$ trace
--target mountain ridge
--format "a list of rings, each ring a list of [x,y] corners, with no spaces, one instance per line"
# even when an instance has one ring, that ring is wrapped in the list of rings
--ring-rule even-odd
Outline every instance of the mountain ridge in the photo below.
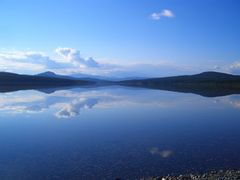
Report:
[[[55,73],[51,71],[45,71],[47,72],[40,73],[35,75],[35,76],[48,77],[57,78],[72,79],[77,79],[77,78],[70,76],[64,75],[60,75]]]
[[[120,84],[124,86],[137,87],[153,89],[172,91],[179,92],[188,93],[192,93],[197,94],[208,97],[223,96],[233,94],[240,94],[240,76],[217,72],[204,72],[199,74],[189,75],[177,76],[157,78],[151,78],[139,80],[135,80],[121,81]]]
[[[47,92],[47,89],[52,89],[52,91],[74,87],[90,87],[109,86],[116,85],[129,87],[144,88],[162,90],[178,92],[199,94],[203,96],[210,97],[221,96],[233,94],[240,94],[240,76],[218,72],[214,72],[210,71],[192,75],[188,75],[167,77],[146,78],[142,79],[136,79],[117,81],[112,81],[96,79],[90,79],[72,78],[68,76],[57,75],[57,74],[50,72],[41,73],[37,75],[21,75],[13,73],[4,72],[0,72],[0,92],[7,92],[11,91],[33,89],[40,90]]]

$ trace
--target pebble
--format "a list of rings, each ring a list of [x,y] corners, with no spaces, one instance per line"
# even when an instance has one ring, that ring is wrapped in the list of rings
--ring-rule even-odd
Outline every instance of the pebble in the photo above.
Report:
[[[229,170],[225,171],[222,170],[218,171],[212,171],[208,173],[200,174],[191,174],[175,176],[170,176],[170,175],[162,177],[158,177],[146,178],[147,179],[143,178],[140,180],[240,180],[240,170],[236,171],[232,170]]]

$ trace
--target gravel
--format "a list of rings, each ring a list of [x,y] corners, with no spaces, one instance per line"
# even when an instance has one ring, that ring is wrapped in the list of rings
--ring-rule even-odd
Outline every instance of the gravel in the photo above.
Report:
[[[200,174],[191,174],[175,176],[167,175],[169,176],[159,177],[142,178],[139,180],[240,180],[240,170],[236,171],[237,170],[229,170],[225,171],[219,170],[221,171],[212,171],[208,173]]]

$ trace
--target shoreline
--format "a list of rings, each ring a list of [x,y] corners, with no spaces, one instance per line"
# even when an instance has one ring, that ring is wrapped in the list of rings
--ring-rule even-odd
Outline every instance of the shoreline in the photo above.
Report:
[[[222,171],[224,170],[221,170],[217,171],[211,171],[206,173],[200,174],[189,174],[174,176],[170,175],[164,176],[154,177],[142,178],[139,180],[240,180],[240,170],[228,170]]]

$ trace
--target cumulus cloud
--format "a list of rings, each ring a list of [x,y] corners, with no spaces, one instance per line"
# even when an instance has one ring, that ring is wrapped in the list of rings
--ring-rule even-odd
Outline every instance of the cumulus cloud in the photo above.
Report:
[[[0,52],[0,71],[6,71],[20,73],[33,73],[45,71],[49,70],[58,71],[70,69],[74,69],[76,71],[80,72],[84,69],[95,68],[100,67],[100,64],[95,60],[92,57],[88,58],[83,58],[78,50],[71,48],[57,48],[56,51],[58,57],[54,58],[52,58],[46,55],[43,54],[45,53],[30,51],[8,51]]]
[[[87,59],[82,57],[79,50],[78,50],[71,48],[57,48],[56,51],[57,54],[62,57],[65,62],[67,63],[71,63],[75,66],[86,67],[99,67],[99,63],[91,57]]]
[[[35,74],[40,73],[44,71],[52,71],[58,74],[69,75],[80,75],[75,77],[82,77],[81,74],[87,74],[113,78],[140,77],[166,76],[173,75],[177,75],[189,73],[194,73],[188,69],[183,66],[184,65],[178,66],[173,63],[168,63],[160,62],[152,64],[148,63],[137,64],[117,64],[105,63],[98,61],[93,58],[83,58],[79,50],[71,48],[58,48],[54,51],[56,52],[55,56],[51,57],[40,52],[26,51],[8,51],[0,52],[0,71],[6,71],[18,73],[31,74]]]
[[[170,10],[165,9],[160,12],[155,12],[151,14],[152,21],[153,20],[159,20],[163,17],[173,18],[175,16],[173,12]]]

